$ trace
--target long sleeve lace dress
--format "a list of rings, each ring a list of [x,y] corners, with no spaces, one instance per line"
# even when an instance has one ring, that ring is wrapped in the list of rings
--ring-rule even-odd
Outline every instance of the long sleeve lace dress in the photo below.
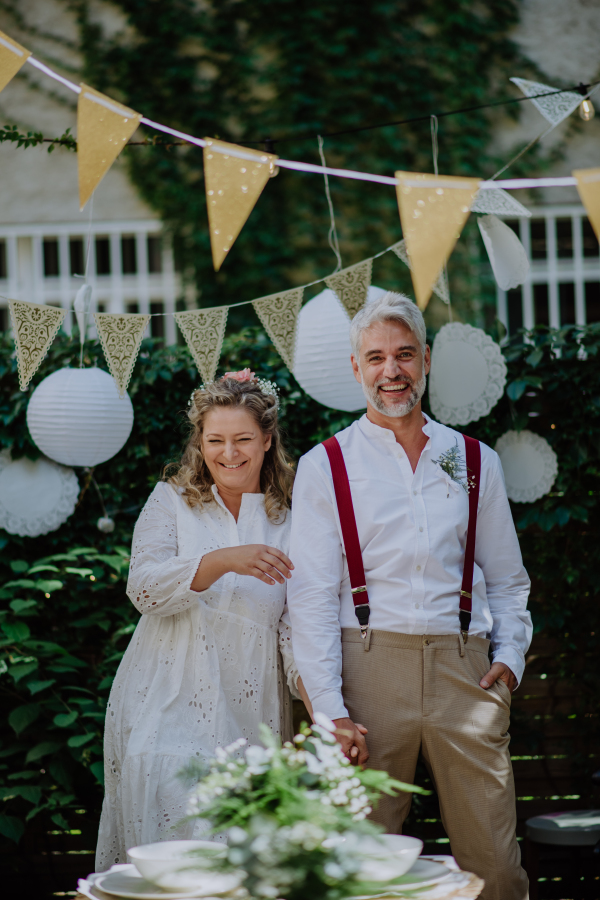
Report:
[[[203,555],[215,549],[261,542],[288,553],[290,514],[277,525],[266,516],[263,494],[244,494],[237,524],[213,485],[215,502],[191,509],[173,486],[159,482],[141,513],[134,532],[127,594],[142,615],[117,672],[108,704],[105,733],[105,792],[96,857],[96,871],[104,871],[115,863],[126,862],[126,849],[144,843],[194,836],[194,822],[172,829],[186,815],[186,789],[176,775],[192,758],[211,759],[217,746],[224,746],[243,736],[253,743],[259,742],[258,726],[262,721],[286,738],[291,734],[291,706],[288,685],[294,692],[297,675],[293,662],[284,584],[268,585],[253,577],[227,573],[203,593],[189,589]]]

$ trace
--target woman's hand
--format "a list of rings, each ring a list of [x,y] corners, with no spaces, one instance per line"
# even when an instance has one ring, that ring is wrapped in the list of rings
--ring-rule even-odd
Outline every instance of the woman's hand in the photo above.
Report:
[[[226,548],[210,552],[203,557],[191,585],[191,589],[198,592],[206,590],[223,575],[229,572],[255,577],[267,584],[272,585],[276,583],[282,584],[291,577],[291,571],[294,567],[290,559],[281,551],[276,548],[260,544],[250,544]]]

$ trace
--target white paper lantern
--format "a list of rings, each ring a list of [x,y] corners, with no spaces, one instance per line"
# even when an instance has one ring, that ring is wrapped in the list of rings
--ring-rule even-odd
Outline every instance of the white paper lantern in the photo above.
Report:
[[[556,478],[558,471],[558,463],[556,454],[547,441],[540,436],[528,430],[518,432],[511,430],[500,437],[495,445],[495,449],[499,456],[502,464],[508,497],[515,502],[533,502],[549,492]]]
[[[330,408],[350,412],[366,409],[366,401],[360,385],[355,379],[350,360],[351,349],[349,336],[350,320],[331,289],[325,289],[309,301],[300,311],[297,328],[294,375],[304,391],[317,401]],[[370,285],[368,295],[368,302],[376,299],[386,291]]]
[[[24,458],[13,461],[9,449],[0,452],[0,527],[12,534],[30,537],[36,537],[55,530],[74,512],[80,488],[75,472],[44,458],[34,461]]]
[[[74,466],[95,466],[113,457],[125,444],[133,426],[133,408],[128,394],[121,399],[114,379],[106,372],[98,368],[64,368],[56,371],[42,381],[34,391],[28,405],[27,422],[32,439],[42,452],[59,463]]]

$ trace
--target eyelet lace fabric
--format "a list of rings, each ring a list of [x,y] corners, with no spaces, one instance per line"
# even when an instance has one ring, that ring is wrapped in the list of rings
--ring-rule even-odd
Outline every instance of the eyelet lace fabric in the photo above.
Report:
[[[211,759],[217,746],[225,746],[242,736],[255,743],[259,741],[258,726],[263,721],[286,739],[291,735],[291,706],[289,688],[297,695],[295,684],[298,674],[293,659],[284,585],[269,586],[252,577],[228,573],[202,593],[189,589],[203,555],[215,549],[251,543],[268,544],[288,553],[290,520],[274,524],[265,515],[262,494],[245,494],[237,524],[214,489],[215,501],[192,511],[172,486],[159,482],[144,507],[134,530],[127,594],[142,615],[117,672],[108,703],[105,733],[105,790],[96,859],[98,873],[126,860],[126,848],[157,841],[196,837],[204,830],[202,823],[179,824],[186,814],[188,788],[176,775],[192,758]]]

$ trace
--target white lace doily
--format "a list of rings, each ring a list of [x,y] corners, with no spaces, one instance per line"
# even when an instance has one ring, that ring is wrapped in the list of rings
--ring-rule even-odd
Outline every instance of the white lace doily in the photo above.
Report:
[[[556,454],[547,441],[540,436],[528,430],[518,432],[510,430],[500,437],[495,445],[495,449],[499,456],[502,464],[508,497],[513,501],[531,503],[548,493],[553,485],[558,473],[558,463]]]
[[[507,367],[499,346],[482,330],[462,323],[449,323],[441,328],[435,339],[432,351],[432,365],[429,380],[429,399],[433,414],[441,423],[453,425],[464,425],[485,416],[496,404],[503,394],[506,382]]]
[[[72,469],[61,466],[44,457],[34,461],[24,458],[13,461],[9,449],[0,452],[0,526],[10,533],[21,536],[34,537],[56,530],[74,512],[80,488],[76,474]]]
[[[481,234],[497,284],[502,290],[507,291],[520,285],[526,280],[530,267],[529,261],[525,250],[520,240],[512,229],[494,215],[486,215],[478,219],[478,223]]]
[[[508,192],[502,189],[498,188],[496,189],[480,189],[476,196],[471,208],[471,212],[514,217],[531,217],[531,212],[518,201]]]
[[[579,105],[583,98],[579,93],[563,91],[557,94],[557,88],[548,85],[519,78],[513,76],[510,80],[519,87],[548,122],[556,126],[573,112]],[[549,96],[539,96],[545,94]]]

